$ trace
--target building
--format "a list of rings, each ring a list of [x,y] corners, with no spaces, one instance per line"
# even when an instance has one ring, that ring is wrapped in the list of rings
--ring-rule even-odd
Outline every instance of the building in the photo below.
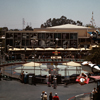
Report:
[[[6,31],[5,38],[6,43],[5,44],[6,49],[5,51],[9,56],[10,57],[6,59],[22,59],[43,58],[47,58],[51,59],[51,57],[55,55],[60,57],[61,58],[80,58],[79,53],[82,52],[84,53],[82,54],[86,54],[89,49],[90,45],[91,43],[91,45],[95,44],[94,40],[89,37],[92,36],[88,33],[91,32],[91,33],[96,30],[88,27],[79,26],[67,24],[66,25],[62,25],[53,27],[43,28],[36,28],[32,31]],[[100,29],[98,29],[99,30],[100,32]]]

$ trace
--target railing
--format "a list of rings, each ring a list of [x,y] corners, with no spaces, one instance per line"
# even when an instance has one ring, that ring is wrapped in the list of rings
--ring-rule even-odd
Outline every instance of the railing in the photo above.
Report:
[[[45,62],[43,63],[48,62],[60,62],[58,63],[63,62],[67,62],[72,61],[79,62],[83,62],[85,60],[83,59],[73,59],[69,58],[57,59],[44,58],[42,59],[34,58],[36,59],[30,59],[26,60],[27,63],[28,62],[33,62],[31,61],[36,62]],[[2,62],[0,65],[8,64],[12,64],[17,63],[25,62],[25,61],[19,60],[7,60],[9,61]]]
[[[90,92],[91,93],[85,93],[74,96],[66,100],[92,100],[93,96],[94,95]]]

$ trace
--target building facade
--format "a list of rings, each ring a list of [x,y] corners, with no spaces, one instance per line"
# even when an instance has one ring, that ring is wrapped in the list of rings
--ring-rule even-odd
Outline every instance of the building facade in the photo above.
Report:
[[[21,55],[24,54],[26,55],[23,55],[27,58],[29,58],[29,56],[35,54],[36,59],[37,58],[41,57],[40,56],[49,58],[54,55],[53,52],[57,51],[61,53],[58,53],[59,56],[64,57],[64,55],[69,56],[69,54],[74,55],[76,58],[76,52],[79,52],[79,49],[77,48],[85,48],[83,51],[87,52],[86,51],[86,47],[87,48],[91,47],[90,46],[90,44],[95,44],[93,40],[90,38],[90,34],[87,32],[92,32],[96,30],[97,29],[93,29],[85,27],[77,26],[73,25],[67,26],[69,25],[63,25],[59,27],[43,28],[36,28],[32,31],[7,31],[5,35],[6,39],[5,37],[6,43],[5,42],[6,51],[4,52],[8,52],[11,56],[13,55],[15,59],[21,59]],[[74,50],[69,50],[69,48],[74,48]],[[50,48],[52,49],[47,49]]]

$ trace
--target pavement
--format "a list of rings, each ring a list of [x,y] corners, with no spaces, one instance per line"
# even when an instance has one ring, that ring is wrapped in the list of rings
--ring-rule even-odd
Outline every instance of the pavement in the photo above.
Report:
[[[1,79],[3,80],[1,81],[0,82],[0,100],[41,100],[40,97],[42,91],[46,91],[48,96],[49,97],[49,94],[51,91],[54,97],[55,92],[56,94],[57,92],[60,99],[61,100],[67,100],[67,99],[72,97],[76,95],[78,95],[84,93],[88,93],[92,91],[94,87],[98,86],[95,84],[97,83],[91,83],[84,85],[81,86],[81,85],[77,83],[73,84],[70,84],[66,86],[63,85],[65,84],[59,84],[56,89],[53,89],[53,87],[48,87],[47,84],[36,84],[36,86],[34,85],[26,84],[22,83],[18,80],[13,80],[9,81]],[[81,100],[91,100],[87,97],[85,98],[81,98],[79,99]],[[76,100],[80,100],[78,99],[76,99]],[[49,100],[49,98],[48,99]]]

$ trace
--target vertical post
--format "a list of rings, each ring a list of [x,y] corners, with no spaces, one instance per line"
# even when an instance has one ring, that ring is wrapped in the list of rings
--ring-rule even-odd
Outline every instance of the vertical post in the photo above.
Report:
[[[25,21],[24,18],[22,19],[23,23],[22,21],[23,27],[24,30]]]
[[[65,78],[66,76],[66,67],[65,69]]]
[[[77,66],[76,68],[76,75],[77,73]]]
[[[1,41],[0,43],[0,65],[1,63],[2,58],[1,57],[2,57],[1,54]]]
[[[35,73],[35,48],[34,50],[34,75]]]
[[[41,74],[41,67],[40,69],[40,76]],[[40,62],[39,65],[40,67]]]

